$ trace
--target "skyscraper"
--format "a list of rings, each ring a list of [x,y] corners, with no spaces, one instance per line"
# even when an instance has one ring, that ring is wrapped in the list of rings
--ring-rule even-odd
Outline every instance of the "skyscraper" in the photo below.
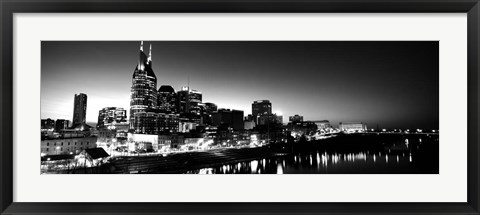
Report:
[[[259,117],[270,115],[272,114],[272,105],[269,100],[258,100],[253,102],[252,105],[252,114],[257,125],[259,124]]]
[[[182,114],[192,114],[199,115],[201,114],[201,110],[199,106],[200,103],[202,103],[202,93],[198,91],[194,90],[192,90],[188,87],[182,87],[182,89],[181,90],[177,92],[178,98],[177,106],[177,110]]]
[[[75,94],[74,99],[74,110],[73,114],[72,127],[74,127],[81,124],[85,124],[86,122],[86,117],[87,99],[87,95],[82,93],[78,93],[80,94]]]
[[[257,100],[259,101],[254,101],[254,103],[252,105],[252,115],[255,116],[270,114],[272,113],[272,106],[269,100]]]
[[[177,97],[175,92],[172,86],[168,85],[162,85],[158,90],[158,97],[157,101],[158,109],[161,111],[165,113],[177,113],[176,107]]]
[[[139,118],[134,117],[136,113],[146,112],[149,109],[157,109],[157,79],[154,72],[153,73],[152,64],[151,54],[152,48],[150,44],[149,56],[147,57],[143,50],[143,40],[140,45],[139,60],[137,65],[135,68],[132,79],[131,95],[130,108],[130,128],[133,129],[133,125],[138,124],[134,121]]]

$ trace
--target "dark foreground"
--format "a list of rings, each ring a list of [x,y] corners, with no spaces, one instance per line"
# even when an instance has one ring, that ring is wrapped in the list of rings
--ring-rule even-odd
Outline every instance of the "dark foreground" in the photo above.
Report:
[[[345,174],[439,174],[439,152],[438,135],[416,134],[348,134],[326,139],[307,142],[277,144],[256,148],[222,149],[200,152],[190,152],[171,154],[167,156],[121,157],[113,158],[109,163],[99,167],[72,170],[67,173],[120,174],[138,173],[143,174],[167,174],[171,173],[178,174],[182,173],[203,174]]]

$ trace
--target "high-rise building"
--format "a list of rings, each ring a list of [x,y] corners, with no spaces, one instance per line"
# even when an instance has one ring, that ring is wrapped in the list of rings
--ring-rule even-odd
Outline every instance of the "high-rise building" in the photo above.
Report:
[[[66,129],[70,128],[69,127],[69,122],[70,122],[69,120],[61,119],[57,119],[55,122],[55,130],[59,132],[60,131]]]
[[[181,90],[177,92],[178,97],[177,106],[177,110],[178,110],[180,114],[188,114],[192,113],[193,114],[200,115],[201,113],[201,109],[199,105],[202,101],[202,93],[198,91],[194,90],[192,90],[188,87],[182,87],[182,89]]]
[[[175,92],[172,86],[168,85],[162,85],[158,90],[157,100],[157,104],[158,108],[161,112],[168,113],[177,113],[176,106],[177,101],[177,97]]]
[[[150,44],[149,56],[147,57],[143,50],[143,40],[140,45],[139,60],[137,65],[135,68],[132,79],[131,95],[130,108],[130,128],[137,130],[133,126],[139,124],[134,120],[138,120],[138,117],[134,117],[136,113],[148,112],[150,108],[151,109],[157,109],[157,79],[153,71],[152,66],[152,60],[151,55],[152,48]]]
[[[82,93],[78,93],[80,94],[75,94],[74,99],[74,110],[73,114],[72,127],[73,127],[86,123],[86,119],[87,99],[87,95]]]
[[[222,108],[223,109],[218,109],[218,111],[213,113],[212,116],[213,125],[218,126],[225,126],[233,128],[235,130],[240,130],[244,129],[243,118],[243,111],[237,110],[224,109]]]
[[[212,115],[216,110],[217,112],[217,106],[216,104],[207,102],[208,103],[203,103],[202,108],[202,123],[205,125],[213,125],[212,116]]]
[[[190,96],[189,112],[192,113],[199,115],[201,114],[201,110],[200,105],[202,102],[202,93],[196,90],[191,90],[189,94]]]
[[[257,100],[259,101],[254,101],[254,103],[252,105],[252,115],[256,117],[260,116],[261,115],[271,114],[272,112],[272,105],[269,100]]]
[[[99,112],[97,126],[97,128],[102,128],[113,124],[120,123],[126,123],[127,121],[127,117],[126,112],[127,111],[122,108],[114,107],[106,107],[98,111]]]
[[[244,123],[243,119],[244,117],[244,112],[240,110],[232,110],[232,128],[235,130],[243,130],[244,128]]]

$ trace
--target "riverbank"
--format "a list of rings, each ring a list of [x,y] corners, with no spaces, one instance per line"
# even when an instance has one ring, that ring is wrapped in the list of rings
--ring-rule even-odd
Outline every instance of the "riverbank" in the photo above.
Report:
[[[265,159],[288,156],[294,154],[306,154],[319,151],[326,153],[358,153],[358,152],[399,154],[405,156],[413,153],[417,155],[427,155],[423,157],[433,160],[438,159],[438,136],[410,134],[387,135],[367,134],[350,134],[346,135],[342,135],[332,138],[305,142],[274,144],[266,146],[254,148],[231,148],[179,153],[175,153],[166,155],[146,156],[133,157],[129,156],[112,158],[108,163],[98,167],[70,170],[68,173],[85,174],[157,174],[174,174],[185,173],[193,170],[220,166],[261,159]],[[428,143],[437,141],[437,145]],[[66,173],[68,172],[54,172],[57,173]],[[408,142],[406,147],[405,141]]]

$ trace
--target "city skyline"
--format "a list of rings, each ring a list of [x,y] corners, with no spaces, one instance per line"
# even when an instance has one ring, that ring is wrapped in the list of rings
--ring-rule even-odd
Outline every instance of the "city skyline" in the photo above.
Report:
[[[203,102],[213,102],[221,108],[244,110],[245,115],[251,114],[251,105],[253,101],[266,99],[272,102],[273,112],[283,115],[284,122],[288,121],[288,117],[297,114],[304,116],[306,120],[329,120],[334,123],[350,121],[364,122],[371,127],[381,126],[391,128],[438,128],[438,42],[245,42],[169,41],[155,42],[144,41],[146,45],[153,44],[152,59],[154,72],[158,78],[157,88],[163,85],[172,85],[176,92],[183,86],[190,85],[190,87],[203,93]],[[138,56],[139,41],[123,42],[49,42],[42,42],[41,118],[65,119],[70,120],[72,116],[74,94],[83,93],[88,94],[87,122],[96,123],[99,110],[106,107],[129,108],[131,79]]]

